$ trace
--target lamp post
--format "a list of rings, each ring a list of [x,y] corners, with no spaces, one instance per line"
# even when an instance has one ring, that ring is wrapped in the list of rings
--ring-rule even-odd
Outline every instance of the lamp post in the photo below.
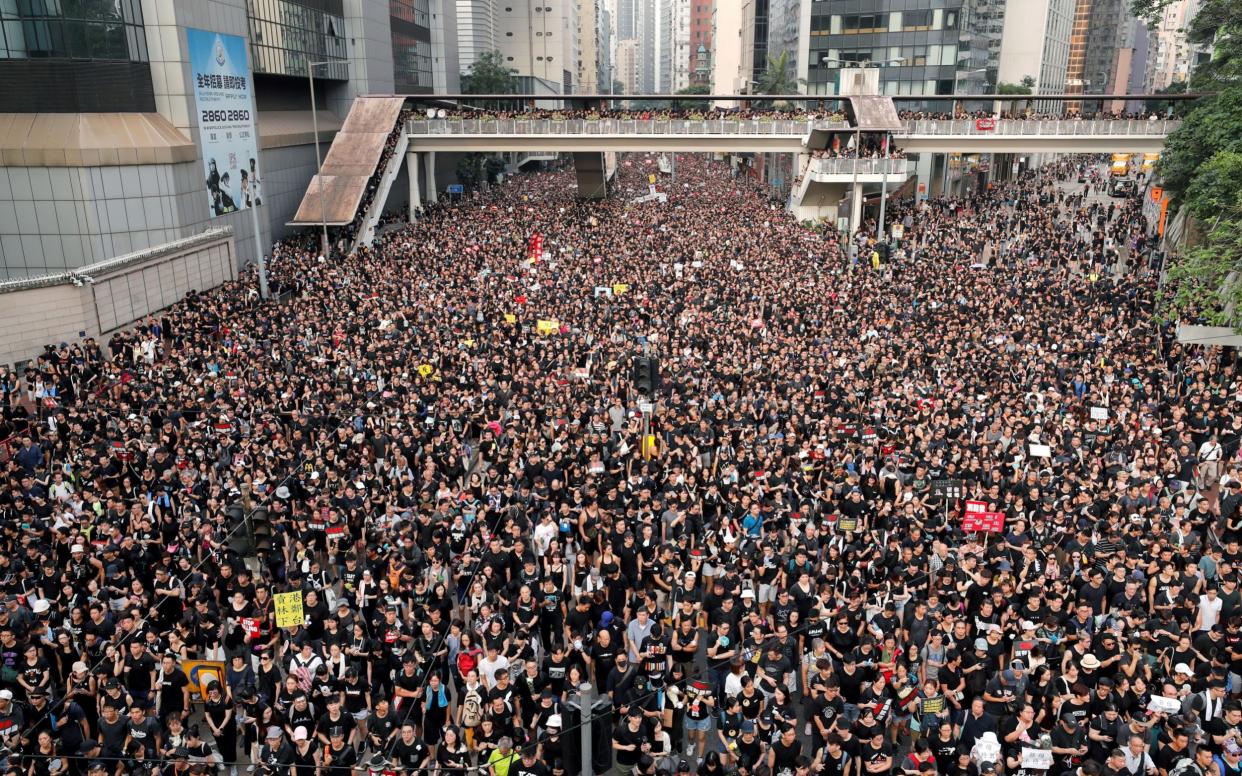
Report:
[[[319,179],[319,189],[322,233],[321,240],[321,254],[326,258],[329,254],[329,246],[326,219],[326,198],[322,168],[322,162],[320,150],[320,141],[317,122],[317,113],[316,98],[314,86],[314,69],[319,66],[334,64],[349,65],[349,60],[326,60],[307,62],[307,70],[310,93],[314,142],[316,157],[317,174]]]

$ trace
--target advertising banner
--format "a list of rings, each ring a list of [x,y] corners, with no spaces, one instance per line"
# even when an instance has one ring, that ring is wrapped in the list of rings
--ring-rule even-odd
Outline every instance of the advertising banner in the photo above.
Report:
[[[204,174],[204,183],[212,217],[262,204],[260,195],[256,128],[252,95],[252,80],[247,61],[245,38],[190,28],[186,29]]]

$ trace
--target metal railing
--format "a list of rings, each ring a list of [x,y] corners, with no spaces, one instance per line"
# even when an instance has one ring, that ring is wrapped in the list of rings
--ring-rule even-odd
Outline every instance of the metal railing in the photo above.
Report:
[[[858,175],[903,175],[908,171],[909,160],[902,158],[864,158],[823,157],[812,159],[807,169],[809,174],[832,175],[853,175],[856,169]]]
[[[749,119],[745,120],[639,119],[467,119],[449,118],[445,119],[411,119],[407,125],[407,133],[414,135],[444,135],[467,134],[500,135],[757,135],[803,137],[813,129],[842,130],[849,129],[845,122],[837,121],[780,119],[776,120]]]
[[[407,124],[407,133],[414,135],[688,135],[804,137],[813,129],[847,131],[853,129],[843,121],[804,119],[648,119],[477,119],[448,118],[444,119],[412,119]],[[1180,121],[1169,119],[1145,120],[1004,119],[979,121],[975,119],[937,120],[906,120],[905,128],[896,135],[978,136],[1165,136],[1180,125]]]
[[[907,120],[905,130],[897,135],[926,135],[945,136],[950,135],[1003,136],[1165,136],[1181,125],[1179,119],[1120,119],[1116,120],[1100,119],[1079,120],[1071,119],[1028,119],[977,120],[973,119],[937,120]]]

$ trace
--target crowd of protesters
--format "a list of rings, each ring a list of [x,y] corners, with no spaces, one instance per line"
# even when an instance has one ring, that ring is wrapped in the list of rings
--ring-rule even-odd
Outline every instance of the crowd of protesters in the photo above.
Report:
[[[871,776],[1238,776],[1242,756],[1241,382],[1227,352],[1181,346],[1151,318],[1155,281],[1120,253],[1148,250],[1138,201],[1106,206],[1076,182],[1082,162],[1064,162],[960,198],[891,204],[888,223],[903,225],[896,249],[800,226],[727,165],[683,154],[666,202],[639,202],[655,160],[627,157],[607,201],[577,201],[570,172],[524,175],[475,199],[430,207],[422,220],[345,259],[317,256],[313,235],[277,247],[270,274],[290,298],[262,304],[251,295],[252,277],[189,298],[109,342],[53,345],[23,372],[0,376],[6,427],[19,432],[0,481],[0,758],[5,776],[143,776],[249,770],[281,776],[399,773],[574,774],[583,771],[571,701],[584,681],[606,699],[594,756],[621,773]],[[274,594],[300,591],[305,618],[294,627],[276,627]],[[994,534],[962,530],[967,500],[1004,520]],[[222,661],[224,678],[198,691],[184,670],[195,660]],[[638,356],[657,359],[660,374],[634,373]]]
[[[1037,121],[1060,120],[1144,120],[1155,121],[1162,117],[1152,111],[1087,111],[1069,110],[1052,112],[1018,108],[999,112],[982,109],[972,111],[959,107],[955,113],[948,111],[943,112],[904,110],[899,112],[899,117],[906,120],[933,120],[999,118],[1007,120],[1028,120]],[[1006,101],[1006,105],[1012,105],[1011,101]],[[1030,98],[1037,101],[1038,97]]]
[[[353,221],[340,230],[339,238],[349,244],[362,228],[367,212],[379,189],[380,183],[399,142],[401,134],[406,131],[406,123],[414,114],[413,109],[403,109],[400,113],[395,125],[386,138],[379,160],[374,171],[368,180]]]

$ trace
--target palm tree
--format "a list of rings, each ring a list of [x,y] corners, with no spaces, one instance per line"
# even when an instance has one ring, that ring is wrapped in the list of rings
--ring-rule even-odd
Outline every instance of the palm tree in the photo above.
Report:
[[[767,68],[756,85],[756,94],[792,94],[797,92],[799,86],[805,83],[805,79],[792,77],[793,64],[786,49],[777,56],[767,55]],[[790,107],[787,101],[767,102],[768,106],[781,110]]]

